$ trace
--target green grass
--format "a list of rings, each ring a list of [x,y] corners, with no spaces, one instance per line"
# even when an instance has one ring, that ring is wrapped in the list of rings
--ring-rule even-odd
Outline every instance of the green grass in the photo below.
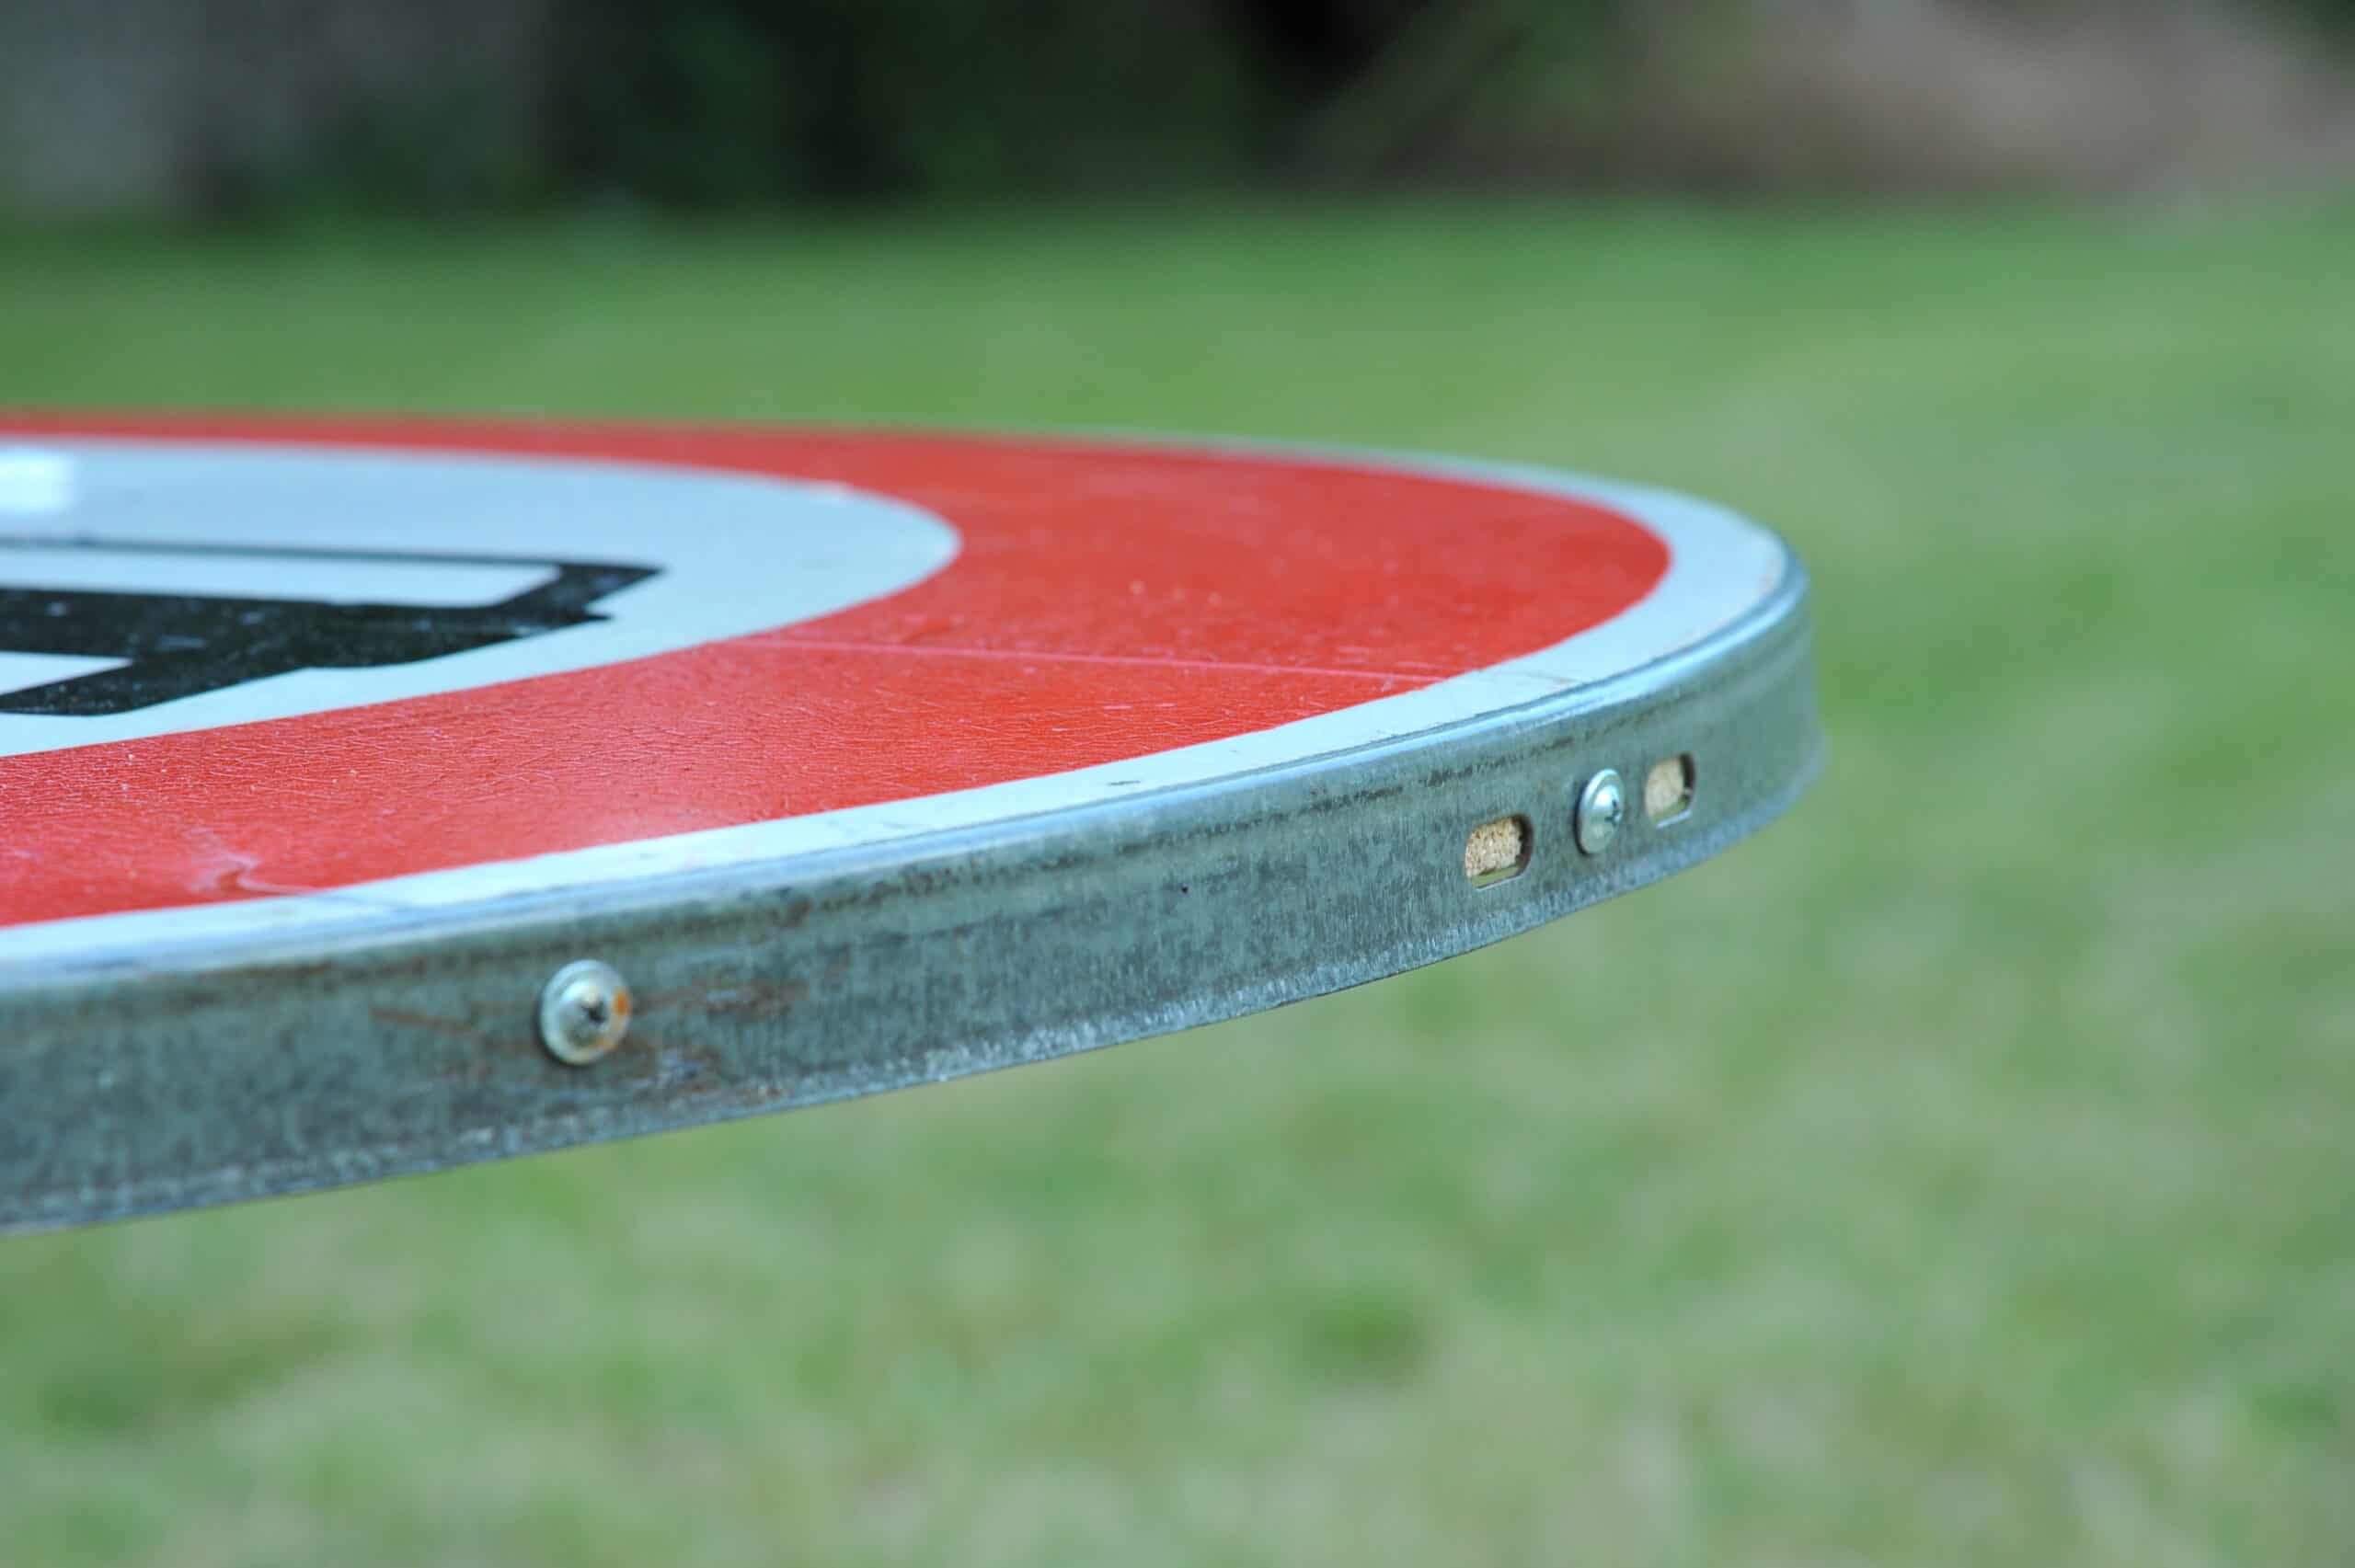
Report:
[[[0,1557],[29,1563],[1253,1562],[2280,1564],[2355,1560],[2355,207],[2261,212],[1838,213],[1507,207],[1071,214],[690,231],[599,226],[0,241],[0,403],[508,411],[1146,427],[1403,445],[1558,462],[1720,496],[1781,526],[1815,569],[1832,771],[1794,818],[1706,869],[1532,936],[1408,978],[1236,1024],[940,1090],[339,1194],[0,1243]]]

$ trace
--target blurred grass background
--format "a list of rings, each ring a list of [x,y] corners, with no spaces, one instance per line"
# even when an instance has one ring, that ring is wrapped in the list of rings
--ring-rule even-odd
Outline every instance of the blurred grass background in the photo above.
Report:
[[[823,1110],[370,1188],[0,1243],[0,1555],[24,1563],[1348,1562],[2327,1564],[2355,1556],[2355,777],[2349,437],[2355,430],[2355,203],[1859,210],[1475,202],[1047,210],[647,226],[626,222],[10,234],[0,244],[0,404],[564,413],[1213,430],[1532,459],[1674,485],[1733,502],[1786,531],[1814,569],[1832,770],[1795,817],[1706,868],[1545,931],[1414,976],[1245,1022],[1047,1067]]]

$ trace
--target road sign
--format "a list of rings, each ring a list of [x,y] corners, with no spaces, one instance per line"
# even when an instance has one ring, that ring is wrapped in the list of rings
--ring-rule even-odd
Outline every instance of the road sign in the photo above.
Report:
[[[1507,935],[1701,860],[1783,810],[1818,763],[1801,570],[1774,537],[1720,509],[1659,492],[1503,464],[1224,446],[725,428],[0,417],[0,1229],[39,1227],[368,1178],[874,1092],[1183,1027],[1380,977]]]

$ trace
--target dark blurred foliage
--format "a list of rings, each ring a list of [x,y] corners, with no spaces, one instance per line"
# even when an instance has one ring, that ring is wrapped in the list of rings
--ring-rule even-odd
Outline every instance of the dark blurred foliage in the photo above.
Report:
[[[1229,173],[1247,160],[1276,101],[1242,31],[1217,11],[1175,0],[1133,0],[1117,6],[1066,0],[810,0],[787,7],[731,0],[677,0],[656,10],[618,0],[576,0],[562,29],[556,91],[554,162],[565,183],[684,204],[738,203],[773,199],[1099,187],[1189,169]]]
[[[694,206],[798,198],[1096,190],[1230,179],[1280,166],[1319,108],[1345,95],[1422,21],[1468,9],[1436,0],[680,0],[657,7],[627,0],[565,0],[554,110],[554,166],[565,185]]]
[[[1807,9],[1740,0],[557,0],[562,44],[554,86],[550,171],[558,188],[693,207],[810,198],[1144,190],[1248,179],[1347,186],[1425,178],[1506,182],[1773,184],[1794,178],[1896,186],[2002,181],[2013,152],[1955,149],[1950,173],[1930,149],[1886,160],[1872,152],[1893,111],[1802,102],[1795,112],[1863,150],[1754,150],[1745,120],[1696,101],[1686,84],[1717,81],[1753,93],[1759,72],[1729,69],[1733,53],[1827,52],[1822,35],[1786,25]],[[2032,20],[2089,11],[2132,16],[2131,0],[1944,0],[1922,6],[1920,73],[1938,77],[2013,68],[1939,45],[1939,18],[1970,12]],[[2211,7],[2220,20],[2270,12],[2355,37],[2355,0],[2256,0]],[[2048,160],[2064,185],[2132,160],[2053,150]],[[1855,82],[1808,81],[1805,70],[1775,73],[1775,92],[1855,96]],[[2108,131],[2086,130],[2084,141],[2151,139],[2112,111]],[[1885,97],[1903,97],[1908,71],[1891,71]],[[1760,102],[1752,120],[1786,119],[1783,105]],[[2154,77],[2148,90],[2163,95],[2180,84]]]
[[[2315,146],[2348,144],[2355,92],[2329,37],[2355,43],[2355,0],[127,0],[17,10],[0,0],[0,207],[236,214],[329,208],[442,212],[584,201],[718,210],[813,200],[1145,192],[1249,184],[1350,188],[1418,182],[1772,189],[2090,189],[2197,178],[2225,156],[2285,167]]]
[[[2336,33],[2355,35],[2355,0],[2288,0],[2286,8]]]

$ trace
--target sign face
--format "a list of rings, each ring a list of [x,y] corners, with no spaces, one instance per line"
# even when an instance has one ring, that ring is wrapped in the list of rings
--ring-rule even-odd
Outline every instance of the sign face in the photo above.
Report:
[[[1651,496],[1570,491],[1551,476],[1228,451],[845,433],[236,423],[0,426],[0,797],[15,803],[0,884],[0,957],[336,916],[335,893],[381,884],[433,903],[932,830],[1271,765],[1499,709],[1660,658],[1733,620],[1764,596],[1783,568],[1778,544],[1722,513]],[[104,933],[82,921],[145,915]]]
[[[1774,537],[1720,509],[1660,493],[1499,464],[1230,448],[741,429],[12,418],[0,433],[0,1232],[314,1187],[892,1089],[1189,1026],[1375,979],[1512,934],[1706,859],[1786,809],[1818,765],[1803,573]]]

